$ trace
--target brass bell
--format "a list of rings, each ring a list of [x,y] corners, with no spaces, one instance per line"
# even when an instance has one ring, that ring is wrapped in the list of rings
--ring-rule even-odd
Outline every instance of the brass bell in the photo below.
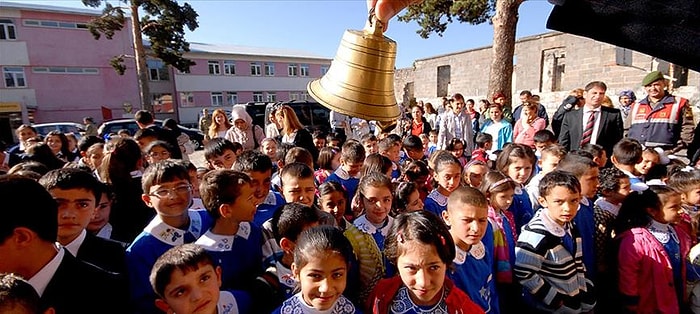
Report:
[[[327,73],[321,78],[310,82],[307,86],[308,93],[321,104],[334,111],[353,117],[357,117],[367,120],[376,120],[381,128],[390,127],[400,115],[394,92],[394,80],[396,48],[396,42],[383,35],[383,25],[371,13],[369,22],[364,30],[346,30],[343,36],[336,55]]]

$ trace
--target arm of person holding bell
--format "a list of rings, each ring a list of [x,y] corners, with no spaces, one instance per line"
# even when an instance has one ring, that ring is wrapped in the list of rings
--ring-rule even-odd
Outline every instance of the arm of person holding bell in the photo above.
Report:
[[[422,0],[367,0],[368,11],[374,10],[376,18],[384,24],[384,32],[388,28],[388,24],[389,20],[399,13],[400,11],[409,6],[415,4],[422,2]]]

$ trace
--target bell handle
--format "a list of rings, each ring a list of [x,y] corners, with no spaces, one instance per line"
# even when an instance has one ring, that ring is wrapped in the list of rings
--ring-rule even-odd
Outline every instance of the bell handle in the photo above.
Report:
[[[372,8],[369,12],[368,17],[368,21],[364,29],[365,33],[374,35],[378,36],[382,36],[384,31],[384,23],[377,19],[374,8]]]

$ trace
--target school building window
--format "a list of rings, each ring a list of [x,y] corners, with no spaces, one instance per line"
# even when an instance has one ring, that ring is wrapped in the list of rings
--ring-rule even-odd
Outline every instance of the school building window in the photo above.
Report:
[[[301,99],[301,92],[290,92],[289,95],[289,100],[292,101]]]
[[[181,107],[190,107],[194,106],[194,96],[192,92],[180,92],[180,101]]]
[[[235,75],[236,73],[235,65],[235,61],[229,60],[225,60],[224,63],[224,74],[227,75]]]
[[[308,77],[309,75],[309,65],[307,64],[302,64],[300,67],[300,76],[304,77]]]
[[[258,63],[250,63],[251,76],[260,76],[261,74],[261,65]]]
[[[264,64],[265,68],[265,75],[268,76],[274,76],[275,74],[275,65],[272,63],[266,63]]]
[[[165,63],[160,60],[147,60],[147,65],[149,72],[149,80],[154,81],[169,81],[169,74],[167,66]]]
[[[329,70],[329,66],[326,65],[322,65],[320,69],[320,72],[321,76],[325,75],[328,71]]]
[[[211,92],[211,102],[212,106],[222,106],[223,104],[223,93],[221,92]]]
[[[87,23],[66,22],[62,21],[44,20],[24,20],[24,26],[33,27],[55,28],[70,29],[78,29],[87,30],[88,28]]]
[[[266,101],[269,102],[276,102],[276,93],[272,92],[268,92],[267,94],[266,92]]]
[[[288,67],[288,76],[297,76],[298,74],[298,69],[296,64],[289,64]]]
[[[16,38],[15,26],[12,20],[6,19],[0,19],[0,40],[15,40]]]
[[[13,88],[26,87],[26,83],[24,71],[22,67],[3,67],[3,75],[5,79],[5,87],[9,88]]]
[[[226,93],[227,105],[234,105],[238,103],[238,96],[236,92],[228,92]]]
[[[256,102],[263,102],[263,93],[261,92],[254,92],[253,95],[253,101]]]
[[[42,74],[47,74],[45,73],[54,74],[90,74],[94,75],[99,74],[99,68],[92,68],[70,67],[33,67],[32,70],[33,73]]]
[[[220,69],[220,65],[218,61],[208,61],[208,66],[209,74],[215,75],[219,75],[221,74]]]

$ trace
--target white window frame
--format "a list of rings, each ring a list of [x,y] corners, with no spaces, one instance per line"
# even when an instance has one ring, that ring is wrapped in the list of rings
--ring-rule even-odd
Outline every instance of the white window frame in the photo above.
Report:
[[[194,106],[194,94],[191,92],[180,92],[180,106],[183,107],[190,107]]]
[[[225,60],[223,61],[224,71],[224,75],[236,75],[236,68],[235,61],[231,60]]]
[[[263,92],[253,92],[253,102],[263,102]]]
[[[320,68],[320,72],[321,76],[325,75],[328,71],[330,67],[327,65],[322,65]]]
[[[265,71],[265,76],[275,76],[275,67],[274,63],[264,63]]]
[[[276,94],[275,92],[267,92],[266,95],[266,101],[269,102],[275,102],[277,101]]]
[[[223,96],[223,92],[211,92],[211,102],[212,106],[223,106],[223,102],[224,100]]]
[[[163,61],[159,60],[147,60],[147,64],[149,75],[149,81],[169,81],[170,77],[167,66]]]
[[[22,67],[3,67],[3,72],[4,86],[7,88],[23,88],[27,86],[26,76]],[[12,79],[12,85],[8,87],[8,79]]]
[[[250,70],[251,76],[260,76],[262,75],[262,71],[260,63],[256,62],[251,62],[250,65]]]
[[[212,60],[208,61],[208,71],[210,75],[220,75],[221,73],[220,65],[219,61],[210,61]]]
[[[298,69],[297,64],[289,64],[288,67],[288,76],[297,76],[298,74]]]
[[[226,92],[226,99],[227,105],[234,105],[238,103],[238,97],[237,92]]]
[[[308,64],[301,64],[299,68],[299,73],[301,77],[306,77],[310,76],[310,69]]]
[[[296,100],[300,100],[301,96],[301,92],[290,92],[289,95],[289,100],[292,101]]]
[[[9,19],[0,19],[0,29],[2,32],[1,34],[5,36],[5,38],[0,38],[0,40],[15,40],[17,39],[16,28],[13,21]]]

